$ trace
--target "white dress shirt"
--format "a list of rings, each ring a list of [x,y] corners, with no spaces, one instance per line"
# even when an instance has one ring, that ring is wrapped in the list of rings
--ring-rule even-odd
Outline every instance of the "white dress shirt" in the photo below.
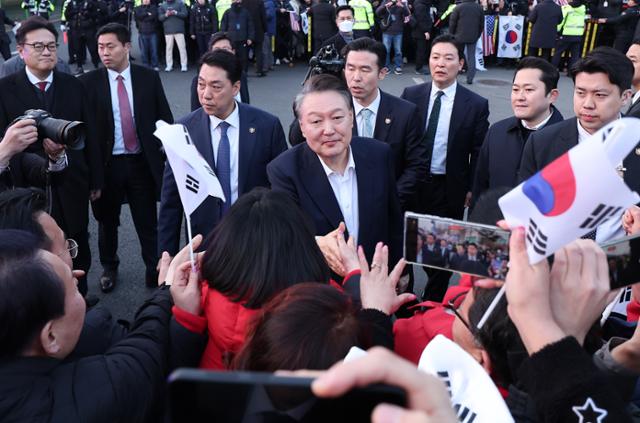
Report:
[[[596,229],[596,242],[601,243],[622,237],[625,235],[621,224],[622,216],[625,210],[623,208],[620,213],[612,217],[608,220],[601,224]],[[578,142],[581,143],[591,136],[580,124],[579,120],[577,120],[578,138]]]
[[[39,90],[40,90],[39,86],[38,85],[39,82],[47,82],[47,84],[44,91],[48,91],[53,81],[53,71],[49,73],[49,75],[43,80],[42,80],[33,74],[28,68],[29,67],[25,67],[26,74],[29,81]]]
[[[238,190],[239,184],[238,180],[239,170],[239,110],[238,105],[234,102],[234,110],[224,121],[230,125],[227,129],[227,136],[229,140],[230,152],[231,205],[238,199]],[[216,163],[221,135],[221,131],[218,126],[223,120],[211,115],[209,115],[214,159]]]
[[[538,124],[532,127],[528,126],[524,120],[521,120],[521,123],[524,128],[531,131],[536,131],[540,129],[546,125],[549,121],[551,117],[553,114],[552,110],[549,114],[547,118],[546,118]]]
[[[372,112],[371,121],[372,132],[371,137],[373,137],[373,133],[375,133],[375,128],[378,110],[379,108],[381,96],[378,88],[376,97],[369,106],[363,106],[354,99],[354,112],[356,116],[357,130],[359,136],[364,136],[364,119],[363,114],[360,113],[362,109],[367,108]]]
[[[123,82],[128,96],[131,113],[135,124],[135,115],[133,99],[133,91],[131,79],[130,65],[121,73],[119,73],[110,69],[107,70],[110,89],[111,101],[114,125],[114,144],[112,152],[113,155],[130,154],[135,154],[140,152],[140,148],[134,152],[128,152],[125,147],[121,123],[121,118],[118,93],[118,82],[117,77],[121,75],[123,78]]]
[[[350,236],[353,236],[356,245],[358,245],[359,217],[357,175],[354,161],[351,149],[349,149],[349,156],[348,163],[342,175],[334,171],[327,166],[318,155],[318,158],[326,174],[343,216],[345,224]]]
[[[430,173],[438,175],[442,175],[446,174],[446,166],[448,139],[451,118],[455,96],[457,88],[457,81],[442,91],[432,82],[427,119],[425,123],[425,129],[428,127],[429,117],[431,113],[437,92],[441,91],[444,93],[441,97],[441,105],[437,127],[434,142],[432,155]]]

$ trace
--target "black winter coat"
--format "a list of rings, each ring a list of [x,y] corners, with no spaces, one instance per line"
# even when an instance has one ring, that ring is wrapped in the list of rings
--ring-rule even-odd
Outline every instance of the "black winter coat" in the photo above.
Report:
[[[218,17],[216,8],[208,4],[202,5],[197,3],[191,8],[190,17],[190,27],[189,27],[191,35],[202,34],[212,34],[218,31]]]
[[[557,25],[561,23],[563,19],[562,11],[561,7],[552,0],[544,0],[535,7],[528,16],[529,21],[533,23],[532,31],[529,45],[533,48],[552,48],[555,46],[557,30]]]
[[[335,9],[331,3],[325,2],[323,1],[312,6],[309,10],[309,12],[312,17],[312,26],[313,37],[325,40],[333,36],[337,32],[337,28],[335,24]]]
[[[413,5],[414,9],[413,16],[415,20],[416,24],[412,30],[412,37],[417,39],[420,38],[424,38],[424,33],[431,32],[433,25],[430,9],[433,3],[429,0],[416,0]]]
[[[134,9],[134,13],[135,19],[139,33],[144,34],[155,34],[158,28],[159,24],[158,14],[156,5],[148,4],[150,5],[143,5],[139,6]]]
[[[475,44],[482,33],[484,25],[484,13],[482,7],[474,0],[464,0],[456,6],[450,16],[449,32],[454,35],[458,42],[465,44]]]
[[[222,18],[219,30],[227,32],[230,38],[234,42],[243,42],[249,39],[251,40],[255,40],[255,29],[252,18],[246,8],[242,7],[236,8],[232,7],[225,12]]]
[[[203,347],[202,337],[189,333],[171,319],[171,298],[168,290],[158,290],[140,309],[129,334],[113,346],[103,355],[95,355],[68,362],[46,357],[23,357],[3,361],[0,365],[0,415],[4,421],[53,422],[136,422],[143,421],[163,401],[158,401],[163,391],[169,366],[193,366],[194,354],[183,350],[187,347],[201,355]],[[167,352],[170,348],[175,361],[169,363]]]

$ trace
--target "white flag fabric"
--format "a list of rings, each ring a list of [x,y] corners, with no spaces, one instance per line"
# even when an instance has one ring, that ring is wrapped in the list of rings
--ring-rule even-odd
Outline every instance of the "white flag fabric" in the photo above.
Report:
[[[300,15],[301,19],[302,32],[306,35],[309,33],[309,20],[307,12],[304,12]]]
[[[616,171],[617,167],[640,140],[640,120],[633,118],[622,118],[608,125],[555,160],[540,171],[499,199],[499,205],[507,222],[510,227],[525,226],[527,249],[530,263],[536,263],[552,254],[560,248],[578,238],[587,234],[628,207],[640,201],[638,194],[630,190]]]
[[[188,130],[181,124],[170,125],[159,121],[154,135],[161,140],[174,176],[185,213],[189,215],[210,195],[225,200],[221,186],[214,172],[206,161],[197,150],[190,137]]]
[[[424,349],[419,362],[418,368],[441,379],[448,389],[453,406],[460,422],[465,423],[510,423],[514,421],[500,393],[488,374],[471,356],[454,342],[441,335],[437,335]]]
[[[484,65],[483,46],[483,41],[481,36],[477,41],[476,46],[475,54],[476,68],[477,71],[487,71],[487,70]]]
[[[497,57],[504,58],[519,58],[522,56],[523,44],[523,38],[524,16],[500,16],[498,23],[499,28],[498,37],[498,42]]]

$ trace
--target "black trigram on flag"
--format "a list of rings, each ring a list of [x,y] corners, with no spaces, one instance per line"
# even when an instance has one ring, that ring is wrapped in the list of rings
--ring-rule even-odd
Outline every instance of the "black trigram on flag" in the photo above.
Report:
[[[186,180],[185,184],[186,188],[196,194],[198,193],[200,182],[193,177],[187,174],[186,176]]]
[[[623,293],[621,294],[619,299],[618,302],[622,304],[623,303],[627,303],[631,301],[632,297],[632,288],[630,287],[626,287]]]
[[[611,206],[607,206],[603,204],[599,204],[591,213],[590,215],[580,226],[581,229],[593,229],[606,221],[610,218],[619,213],[622,209],[622,207]]]
[[[538,225],[530,218],[526,238],[529,242],[535,252],[541,255],[546,255],[547,242],[548,238],[538,227]]]
[[[455,404],[454,409],[458,418],[459,422],[464,423],[470,423],[474,422],[474,421],[477,416],[471,409],[460,404]]]
[[[186,127],[183,126],[183,132],[184,130],[186,144],[190,145],[191,143],[190,136],[188,131]]]
[[[444,383],[447,389],[447,391],[450,397],[451,397],[451,384],[448,372],[446,371],[438,371],[437,374],[438,378]]]

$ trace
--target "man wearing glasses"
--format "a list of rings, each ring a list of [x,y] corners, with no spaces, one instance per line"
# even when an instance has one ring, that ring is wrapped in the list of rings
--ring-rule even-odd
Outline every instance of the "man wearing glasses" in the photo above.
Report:
[[[4,132],[14,119],[22,115],[28,109],[42,109],[48,111],[54,118],[86,122],[89,114],[82,84],[72,76],[54,70],[57,62],[57,32],[52,24],[39,17],[31,17],[23,22],[16,35],[18,51],[26,66],[24,70],[15,73],[0,80],[0,132]],[[47,209],[60,227],[79,244],[79,251],[72,267],[88,272],[91,261],[88,239],[88,201],[99,198],[103,181],[100,151],[92,139],[84,139],[84,147],[72,150],[46,139],[34,143],[25,151],[37,154],[61,167],[67,167],[61,172],[50,172],[46,175]],[[79,291],[85,296],[87,290],[86,277],[79,280]],[[12,174],[21,170],[14,168],[13,163],[19,163],[19,158],[13,157],[11,169]],[[29,185],[19,183],[15,177],[16,186]]]

